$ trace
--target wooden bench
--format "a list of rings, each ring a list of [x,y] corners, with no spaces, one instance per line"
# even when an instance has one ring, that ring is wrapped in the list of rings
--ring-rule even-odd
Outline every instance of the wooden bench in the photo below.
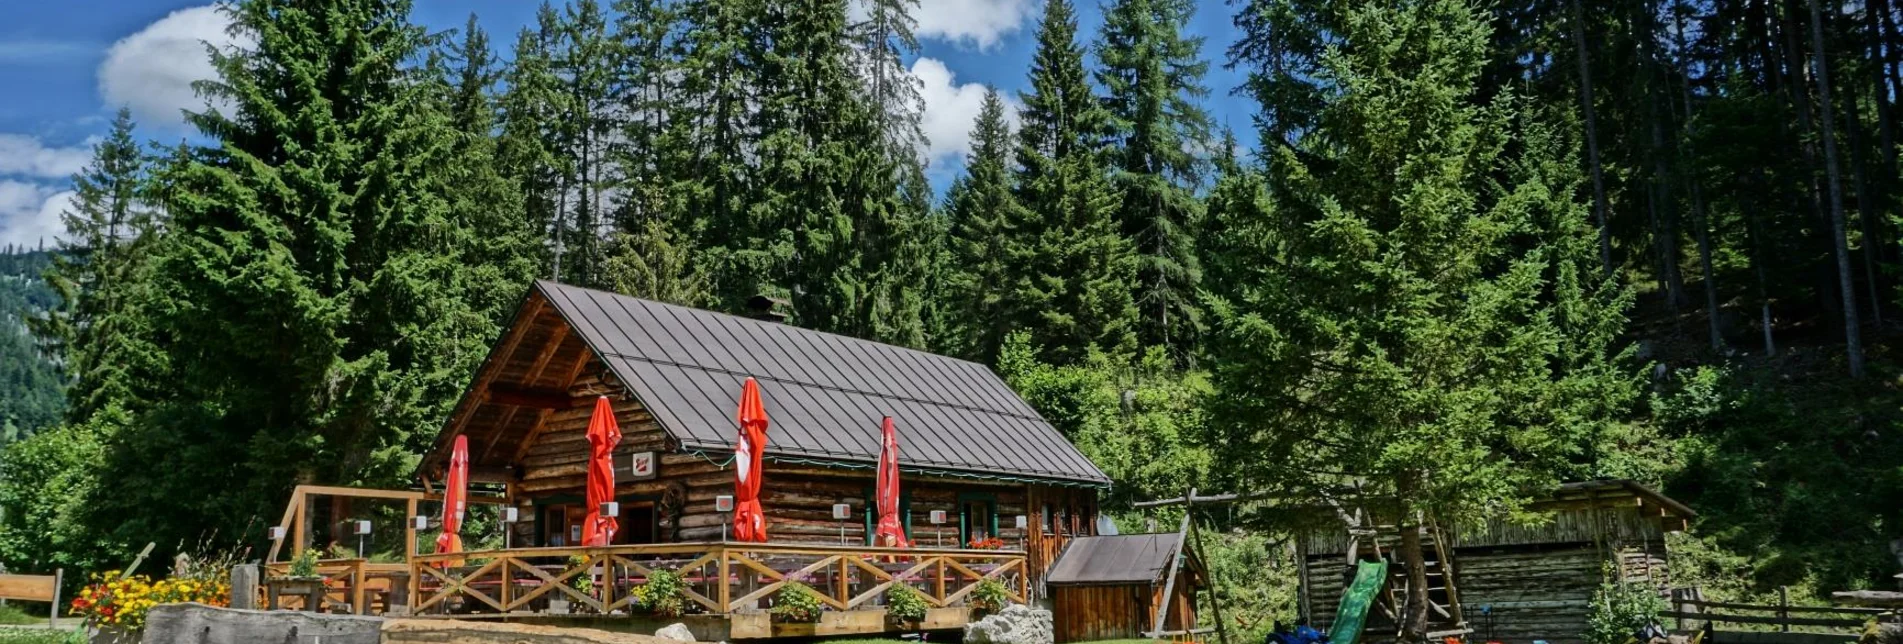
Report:
[[[63,577],[63,570],[56,570],[55,575],[32,575],[0,574],[0,599],[25,601],[46,602],[50,604],[49,624],[57,626],[57,617],[59,613],[59,593]]]

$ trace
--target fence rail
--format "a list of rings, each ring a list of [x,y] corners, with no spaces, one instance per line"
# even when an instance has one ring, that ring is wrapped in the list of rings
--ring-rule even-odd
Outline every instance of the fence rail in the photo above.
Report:
[[[832,610],[845,611],[882,605],[885,595],[899,584],[914,588],[935,608],[963,605],[984,580],[1001,581],[1012,601],[1025,602],[1029,591],[1025,553],[1013,551],[878,548],[725,543],[609,546],[598,548],[529,548],[417,556],[411,562],[413,614],[497,614],[547,610],[552,600],[567,601],[574,611],[605,614],[632,610],[637,590],[659,571],[673,572],[683,581],[684,610],[697,613],[726,614],[763,610],[788,583],[804,583]]]
[[[1735,602],[1706,601],[1698,588],[1682,588],[1671,591],[1672,610],[1661,612],[1659,617],[1675,619],[1679,630],[1709,630],[1715,638],[1722,634],[1717,631],[1717,625],[1756,626],[1774,627],[1779,636],[1848,637],[1846,633],[1861,629],[1872,619],[1896,618],[1897,612],[1872,608],[1796,606],[1790,604],[1787,589],[1780,588],[1778,604],[1755,604]],[[1827,629],[1836,633],[1794,633],[1793,628]]]

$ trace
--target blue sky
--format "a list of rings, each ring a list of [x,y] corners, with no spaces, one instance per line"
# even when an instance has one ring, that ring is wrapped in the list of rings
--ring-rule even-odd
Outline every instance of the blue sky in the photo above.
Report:
[[[7,2],[0,9],[0,86],[8,89],[0,100],[0,245],[49,243],[58,232],[57,216],[67,202],[70,176],[88,161],[90,143],[103,133],[112,112],[124,104],[139,117],[142,138],[171,142],[190,135],[177,118],[179,109],[197,105],[188,83],[209,73],[201,42],[228,43],[221,17],[202,0],[70,0],[66,2]],[[1041,0],[922,0],[917,12],[922,50],[909,64],[922,83],[926,106],[925,126],[932,143],[925,151],[934,184],[941,190],[957,172],[985,84],[995,85],[1012,97],[1026,86]],[[1208,105],[1218,125],[1248,131],[1251,105],[1229,94],[1241,77],[1222,68],[1223,51],[1235,38],[1227,3],[1204,1],[1190,30],[1206,38],[1205,53],[1211,62]],[[532,23],[538,3],[527,0],[415,0],[415,20],[433,30],[456,29],[472,11],[500,46],[514,42],[513,33]],[[1080,33],[1094,35],[1101,22],[1097,0],[1079,0]]]

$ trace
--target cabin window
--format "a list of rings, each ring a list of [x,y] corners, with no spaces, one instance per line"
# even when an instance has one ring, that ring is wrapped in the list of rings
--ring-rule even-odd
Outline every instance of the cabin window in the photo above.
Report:
[[[586,501],[580,496],[565,495],[537,500],[536,535],[539,544],[546,547],[576,547],[581,545],[587,513]],[[630,496],[618,498],[621,508],[617,532],[612,541],[611,545],[655,543],[659,541],[657,516],[652,498]]]
[[[965,493],[958,496],[961,542],[968,548],[981,541],[997,538],[998,533],[998,519],[996,509],[997,504],[995,496],[988,494]]]
[[[1044,503],[1042,507],[1041,516],[1042,529],[1044,534],[1051,535],[1055,534],[1057,525],[1055,517],[1053,504],[1048,503]]]

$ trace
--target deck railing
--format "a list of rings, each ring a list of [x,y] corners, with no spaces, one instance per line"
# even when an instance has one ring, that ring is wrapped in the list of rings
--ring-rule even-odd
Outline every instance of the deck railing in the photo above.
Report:
[[[592,548],[529,548],[415,556],[411,559],[413,614],[496,614],[547,611],[551,599],[567,600],[573,612],[608,614],[633,611],[637,590],[657,571],[673,572],[683,581],[684,608],[691,613],[722,614],[754,612],[768,608],[775,594],[791,582],[806,583],[831,610],[845,611],[883,606],[886,593],[901,583],[919,591],[934,608],[963,606],[984,580],[1001,581],[1012,601],[1025,602],[1029,590],[1025,553],[1018,551],[990,550],[908,549],[780,544],[698,543],[629,545]]]

